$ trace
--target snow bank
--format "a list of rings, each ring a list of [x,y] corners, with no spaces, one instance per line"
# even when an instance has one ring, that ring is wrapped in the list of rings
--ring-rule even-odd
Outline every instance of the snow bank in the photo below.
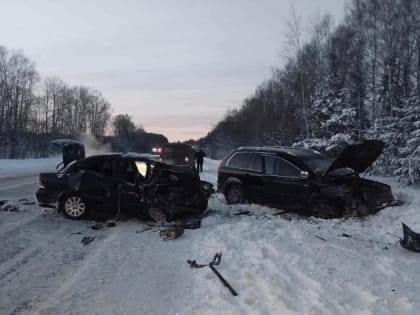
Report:
[[[55,171],[55,168],[60,161],[61,163],[61,157],[53,157],[55,158],[35,159],[0,159],[0,178],[9,177],[16,177],[26,175],[32,175],[40,173],[40,172]]]

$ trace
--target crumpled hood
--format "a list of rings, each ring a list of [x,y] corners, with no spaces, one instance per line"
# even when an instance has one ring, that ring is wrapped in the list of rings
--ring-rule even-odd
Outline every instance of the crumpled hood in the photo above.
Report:
[[[358,173],[364,172],[379,156],[383,151],[385,147],[385,142],[378,140],[365,140],[363,142],[351,145],[346,146],[338,155],[324,173],[324,176],[330,172],[336,169],[347,167],[351,168]]]

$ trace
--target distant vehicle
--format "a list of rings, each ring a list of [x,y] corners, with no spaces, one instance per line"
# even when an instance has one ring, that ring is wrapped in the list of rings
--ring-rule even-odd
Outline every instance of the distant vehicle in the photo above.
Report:
[[[172,165],[190,165],[194,166],[195,164],[194,158],[195,152],[194,148],[189,145],[181,143],[167,143],[157,147],[156,151],[159,155],[162,162]]]
[[[158,161],[152,156],[148,154],[131,154],[110,153],[97,155],[71,162],[63,170],[56,173],[40,173],[38,183],[39,188],[36,192],[36,197],[40,206],[57,208],[67,217],[71,219],[80,219],[85,218],[94,210],[108,215],[115,214],[118,209],[127,210],[131,213],[136,213],[143,217],[149,217],[157,221],[170,221],[175,218],[203,212],[207,207],[208,199],[213,190],[212,184],[200,180],[194,168],[190,166],[176,166],[168,165]]]
[[[333,161],[325,155],[313,150],[291,147],[242,147],[232,151],[222,160],[218,172],[218,191],[224,194],[226,201],[230,204],[243,203],[247,201],[275,206],[287,210],[294,210],[303,212],[309,215],[325,218],[339,217],[347,213],[368,214],[395,203],[390,186],[379,182],[360,178],[359,173],[364,172],[377,158],[382,152],[385,145],[382,141],[372,140],[367,140],[358,144],[347,146]]]

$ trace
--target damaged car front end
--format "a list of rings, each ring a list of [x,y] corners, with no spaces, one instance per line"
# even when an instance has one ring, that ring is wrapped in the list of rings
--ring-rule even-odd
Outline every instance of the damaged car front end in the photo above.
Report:
[[[360,143],[347,146],[342,151],[334,160],[314,150],[294,147],[241,147],[234,150],[225,157],[220,164],[218,172],[218,191],[223,193],[228,204],[249,202],[273,206],[284,210],[300,212],[305,214],[323,218],[332,218],[350,215],[364,215],[371,214],[385,207],[396,204],[389,185],[360,177],[360,173],[365,172],[383,151],[385,145],[382,141],[374,140],[367,140]]]
[[[375,161],[382,152],[385,146],[382,141],[374,140],[367,140],[360,143],[346,146],[333,161],[326,157],[320,154],[317,159],[311,159],[303,160],[311,169],[313,173],[311,183],[314,189],[312,196],[313,199],[324,199],[329,200],[336,205],[331,214],[327,216],[343,216],[351,215],[362,216],[372,214],[388,206],[396,205],[397,203],[393,196],[391,188],[389,185],[376,181],[360,177],[360,173],[366,171],[371,164]],[[324,212],[320,216],[326,216]]]
[[[108,216],[119,216],[121,211],[136,215],[144,219],[148,218],[170,220],[188,215],[192,215],[200,213],[207,209],[207,201],[213,189],[211,184],[201,180],[193,167],[189,166],[180,167],[168,165],[157,161],[155,157],[147,154],[130,154],[111,153],[97,155],[71,162],[62,170],[56,173],[40,173],[38,184],[39,188],[36,193],[36,197],[40,206],[49,207],[55,207],[70,219],[83,219],[93,212]]]

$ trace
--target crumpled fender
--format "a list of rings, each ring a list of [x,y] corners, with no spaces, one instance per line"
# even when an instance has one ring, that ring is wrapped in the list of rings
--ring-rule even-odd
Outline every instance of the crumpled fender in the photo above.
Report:
[[[201,188],[204,193],[206,194],[207,198],[212,194],[216,191],[215,190],[213,184],[209,182],[201,180],[200,183]]]

